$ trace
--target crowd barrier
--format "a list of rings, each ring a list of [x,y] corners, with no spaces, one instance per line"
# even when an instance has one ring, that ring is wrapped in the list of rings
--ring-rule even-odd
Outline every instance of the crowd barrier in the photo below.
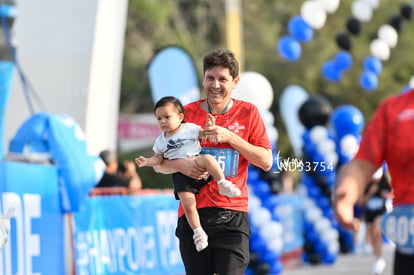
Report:
[[[179,252],[178,240],[175,236],[178,203],[171,191],[143,190],[139,195],[127,196],[122,188],[94,189],[76,212],[68,213],[62,210],[57,169],[55,165],[49,165],[19,162],[0,162],[0,198],[1,212],[5,213],[9,208],[14,208],[15,212],[11,220],[10,238],[4,250],[0,255],[0,275],[21,275],[25,274],[48,275],[64,274],[69,275],[122,275],[126,274],[143,275],[159,274],[170,275],[181,275],[185,273]],[[301,211],[291,202],[295,200],[289,195],[280,195],[278,200],[282,206],[280,214],[281,221],[291,234],[286,234],[284,252],[287,256],[300,250],[302,243],[297,241],[302,238],[300,215],[295,217],[291,211]]]
[[[178,242],[175,233],[178,203],[170,192],[143,191],[142,195],[132,196],[117,195],[105,196],[91,196],[84,201],[78,211],[68,214],[64,214],[61,207],[57,166],[18,162],[0,162],[0,199],[2,212],[6,212],[8,208],[14,208],[15,212],[11,220],[10,238],[4,250],[0,255],[0,274],[7,275],[33,274],[40,275],[74,274],[115,275],[134,274],[138,275],[157,274],[176,275],[185,273],[179,253]]]
[[[65,274],[64,267],[64,229],[63,216],[59,194],[57,166],[17,162],[0,162],[0,201],[3,214],[10,208],[14,208],[14,214],[11,221],[10,239],[0,255],[0,274],[7,275],[33,274],[40,275],[50,275]]]
[[[175,235],[178,203],[172,194],[164,193],[151,194],[153,195],[136,195],[132,196],[116,195],[101,195],[88,198],[77,212],[73,213],[73,229],[76,275],[100,274],[169,274],[173,275],[184,274],[184,268],[179,254],[178,241]]]

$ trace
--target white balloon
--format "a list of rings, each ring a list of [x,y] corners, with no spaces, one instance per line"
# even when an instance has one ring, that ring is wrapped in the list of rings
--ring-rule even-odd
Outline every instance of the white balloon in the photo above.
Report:
[[[325,160],[325,169],[328,170],[333,170],[333,168],[337,165],[338,161],[338,156],[336,152],[330,152],[325,155],[324,154]]]
[[[316,144],[323,142],[327,139],[327,134],[328,132],[326,127],[319,125],[312,127],[309,134],[310,135],[310,139]]]
[[[264,108],[264,110],[269,109],[273,102],[273,95],[274,97],[273,89],[268,79],[262,75],[256,72],[242,72],[240,75],[240,80],[237,87],[233,92],[233,96],[234,98],[250,102],[257,106],[259,110]]]
[[[377,9],[379,6],[379,4],[380,0],[361,0],[373,9]]]
[[[283,232],[283,228],[281,224],[279,222],[273,221],[271,221],[266,224],[262,226],[259,232],[260,232],[260,236],[262,236],[265,240],[270,241],[274,239],[275,238],[279,238],[281,237]]]
[[[327,232],[331,227],[331,225],[330,221],[326,218],[322,218],[315,223],[315,228],[319,233],[323,234]]]
[[[330,153],[335,152],[336,145],[334,141],[331,139],[327,138],[322,142],[318,144],[318,151],[324,155],[325,156]]]
[[[321,235],[321,237],[324,241],[328,243],[332,241],[334,242],[338,241],[339,234],[337,230],[333,228],[331,228],[329,229]]]
[[[269,210],[265,208],[261,207],[260,207],[256,209],[255,209],[251,216],[251,220],[254,225],[260,228],[271,220],[271,214]]]
[[[397,44],[398,40],[398,34],[396,30],[394,28],[387,24],[383,25],[378,29],[378,38],[386,42],[387,44],[390,48],[394,48]]]
[[[327,246],[328,248],[329,253],[334,254],[334,255],[338,253],[339,251],[339,243],[336,241],[330,241]]]
[[[321,29],[324,25],[326,21],[326,17],[327,17],[326,13],[318,2],[309,0],[307,0],[302,4],[301,9],[301,15],[305,22],[307,22],[312,28],[317,29]]]
[[[372,11],[372,7],[371,7],[366,3],[363,1],[359,0],[353,2],[351,7],[352,15],[358,20],[362,22],[367,22],[371,20],[373,12]]]
[[[328,13],[332,13],[331,14],[337,11],[338,8],[340,3],[340,0],[315,0],[316,3],[317,1],[322,8],[324,10]]]
[[[304,197],[303,202],[303,209],[309,209],[315,207],[316,207],[314,200],[311,199],[307,197]]]
[[[272,240],[268,243],[268,249],[269,249],[278,253],[281,253],[283,248],[283,239],[281,238],[276,238]]]
[[[359,147],[359,144],[357,139],[354,135],[348,134],[349,135],[345,135],[340,141],[341,152],[346,156],[350,158],[353,158],[357,151]]]
[[[261,205],[261,203],[260,199],[255,196],[249,196],[248,204],[248,208],[249,212],[253,213],[256,210],[254,209],[258,209]]]
[[[382,61],[385,61],[389,59],[390,55],[390,49],[386,42],[384,40],[377,38],[372,41],[370,45],[370,50],[372,55]]]
[[[322,216],[322,211],[317,207],[313,207],[315,208],[310,208],[309,210],[305,210],[305,216],[308,221],[314,222],[321,218]]]

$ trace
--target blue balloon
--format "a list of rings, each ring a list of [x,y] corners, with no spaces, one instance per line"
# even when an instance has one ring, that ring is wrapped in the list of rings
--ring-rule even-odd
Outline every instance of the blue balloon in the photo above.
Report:
[[[277,46],[280,56],[289,61],[295,61],[299,59],[301,55],[301,46],[299,42],[297,40],[290,36],[283,36],[279,41]]]
[[[268,263],[270,265],[271,265],[278,261],[280,257],[278,253],[275,251],[267,249],[266,249],[261,252],[263,253],[260,253],[260,257],[264,263],[265,262]]]
[[[322,67],[322,73],[325,78],[329,81],[334,82],[339,82],[341,79],[341,73],[336,66],[336,63],[333,61],[328,61],[324,63]]]
[[[332,207],[327,207],[323,209],[322,208],[323,215],[327,218],[332,221],[334,221],[335,217],[334,210],[333,211]]]
[[[258,180],[253,187],[255,189],[253,189],[256,196],[260,198],[261,200],[265,200],[267,197],[271,195],[270,184],[263,180]]]
[[[330,209],[331,207],[331,205],[329,199],[324,195],[320,195],[320,196],[316,198],[316,203],[323,212],[326,209]]]
[[[369,56],[363,59],[363,66],[366,71],[369,71],[377,75],[378,75],[381,73],[382,69],[382,65],[381,61],[377,58],[373,56]]]
[[[355,136],[359,136],[363,129],[364,125],[364,119],[363,115],[359,109],[354,106],[350,105],[342,105],[333,110],[331,115],[330,120],[332,126],[336,134],[337,140],[341,140],[346,134],[351,134]]]
[[[265,200],[262,201],[262,205],[271,211],[279,204],[279,200],[277,196],[271,195],[272,196],[268,196]]]
[[[318,148],[317,150],[317,144],[316,146],[315,142],[311,141],[309,142],[304,142],[304,147],[303,145],[304,149],[303,147],[305,153],[310,156],[314,156],[317,152]]]
[[[267,244],[265,240],[261,237],[259,235],[253,234],[252,234],[250,238],[250,247],[251,251],[256,252],[260,252],[266,249]]]
[[[320,240],[320,234],[313,228],[315,227],[311,227],[306,233],[305,235],[306,241],[307,239],[310,243],[314,244]]]
[[[276,275],[281,274],[284,268],[283,263],[282,265],[281,261],[277,261],[275,262],[271,265],[270,272],[271,275]]]
[[[378,79],[376,74],[370,71],[365,70],[360,76],[360,83],[361,87],[368,91],[373,91],[377,88],[378,84]]]
[[[326,182],[327,185],[332,188],[334,186],[336,178],[335,173],[335,167],[328,167],[328,170],[332,169],[334,173],[330,173],[330,174],[325,176],[324,178]]]
[[[321,193],[320,188],[317,186],[308,186],[307,189],[308,196],[312,198],[316,198],[320,197]]]
[[[309,142],[311,142],[310,134],[310,130],[307,129],[303,131],[302,135],[302,139],[305,144]]]
[[[297,40],[302,42],[306,42],[310,41],[313,37],[313,30],[311,26],[300,16],[295,16],[290,19],[288,23],[288,30],[291,35]]]
[[[251,220],[251,215],[249,214],[248,216],[250,225],[251,235],[255,235],[259,236],[259,228],[255,225],[254,224]]]
[[[245,271],[245,275],[255,275],[256,274],[253,268],[252,267],[248,267]]]
[[[248,178],[249,182],[254,182],[258,180],[259,178],[260,180],[260,173],[257,169],[252,166],[249,166],[248,173]]]
[[[335,261],[336,260],[336,256],[334,254],[326,253],[323,256],[323,263],[328,264],[333,264]]]
[[[339,71],[345,71],[349,69],[352,65],[353,59],[352,61],[352,57],[348,52],[344,51],[341,51],[337,53],[334,58],[335,66]]]
[[[318,254],[322,255],[326,253],[327,249],[327,247],[325,243],[323,241],[319,239],[320,240],[316,241],[314,245],[315,245],[315,250]]]
[[[313,177],[314,176],[312,176],[307,173],[303,172],[302,175],[302,184],[306,187],[310,186],[314,186],[315,185],[315,181]]]

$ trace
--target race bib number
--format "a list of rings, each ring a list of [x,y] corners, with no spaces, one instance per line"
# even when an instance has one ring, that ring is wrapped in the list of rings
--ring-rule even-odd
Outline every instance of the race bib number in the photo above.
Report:
[[[414,205],[404,205],[400,206],[395,206],[392,212],[385,215],[382,221],[382,225],[383,233],[393,242],[394,242],[398,249],[401,253],[410,254],[414,254]]]
[[[229,148],[222,148],[204,147],[206,148],[202,148],[202,150],[201,154],[209,154],[215,157],[224,174],[226,178],[231,177],[236,177],[238,174],[238,168],[239,152],[233,149]]]

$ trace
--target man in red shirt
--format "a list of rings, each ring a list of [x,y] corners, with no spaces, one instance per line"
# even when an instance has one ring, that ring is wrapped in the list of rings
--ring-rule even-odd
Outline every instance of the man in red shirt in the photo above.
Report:
[[[354,218],[353,207],[357,200],[362,195],[365,188],[374,173],[381,165],[385,161],[388,165],[393,193],[394,213],[398,213],[398,217],[411,221],[413,215],[404,209],[414,208],[414,185],[411,181],[414,177],[414,89],[402,94],[390,97],[383,101],[375,112],[364,133],[357,153],[353,160],[344,166],[339,172],[337,179],[337,184],[334,194],[335,209],[339,222],[347,228],[355,230],[359,229],[359,221]],[[414,267],[414,246],[412,242],[397,246],[394,264],[394,275],[412,274]],[[413,240],[412,232],[403,240]],[[396,231],[388,233],[395,235]]]
[[[185,217],[183,209],[179,205],[176,234],[180,242],[180,251],[185,267],[187,275],[209,275],[213,274],[228,275],[243,275],[249,262],[249,240],[250,230],[247,213],[248,209],[247,170],[249,162],[254,165],[266,171],[270,170],[273,160],[271,147],[266,131],[264,123],[257,108],[253,104],[231,98],[233,90],[237,87],[239,80],[239,65],[233,53],[227,50],[214,50],[205,56],[203,62],[203,85],[206,98],[189,104],[185,106],[185,121],[195,123],[205,128],[208,112],[216,117],[216,124],[204,132],[208,138],[201,141],[204,153],[213,154],[221,165],[226,177],[241,190],[241,195],[235,198],[229,198],[218,194],[217,184],[205,184],[196,196],[197,206],[202,226],[208,235],[209,246],[201,252],[196,251],[194,244],[193,235],[196,241],[198,236],[194,234]],[[154,169],[158,172],[167,173],[180,172],[190,177],[199,179],[205,176],[206,172],[185,159],[166,161]]]

